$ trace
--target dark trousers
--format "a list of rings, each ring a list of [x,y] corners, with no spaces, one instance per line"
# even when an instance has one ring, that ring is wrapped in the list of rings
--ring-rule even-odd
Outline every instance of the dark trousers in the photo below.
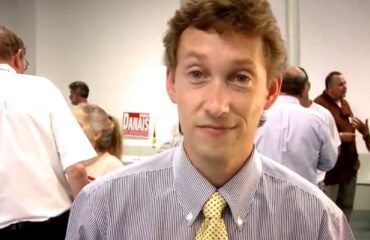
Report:
[[[352,177],[351,181],[347,183],[342,183],[330,185],[326,185],[325,188],[324,192],[326,193],[329,198],[331,198],[344,213],[346,215],[348,222],[350,221],[352,210],[353,210],[355,194],[357,178],[355,175],[354,177]]]
[[[23,240],[27,239],[50,240],[64,240],[65,238],[69,215],[69,211],[66,212],[58,216],[43,222],[22,222],[14,224],[0,230],[0,240]]]

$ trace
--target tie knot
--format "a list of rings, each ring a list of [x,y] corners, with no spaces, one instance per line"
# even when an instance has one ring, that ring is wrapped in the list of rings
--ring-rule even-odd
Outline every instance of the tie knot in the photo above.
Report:
[[[203,208],[203,213],[206,218],[213,218],[218,217],[216,218],[221,218],[221,214],[226,205],[226,202],[219,192],[214,192],[204,205]]]

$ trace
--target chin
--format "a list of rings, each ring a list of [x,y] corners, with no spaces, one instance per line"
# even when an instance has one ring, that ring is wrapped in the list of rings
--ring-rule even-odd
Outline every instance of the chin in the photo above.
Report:
[[[203,146],[198,148],[198,151],[202,157],[210,159],[215,159],[213,160],[217,161],[217,159],[221,159],[228,158],[228,154],[230,147],[227,147],[224,143],[223,145],[213,144],[209,144],[211,145]]]
[[[206,160],[207,159],[209,160],[207,161],[218,162],[222,162],[226,160],[228,161],[230,158],[224,152],[216,151],[209,151],[207,152],[202,152],[201,155],[202,159]]]

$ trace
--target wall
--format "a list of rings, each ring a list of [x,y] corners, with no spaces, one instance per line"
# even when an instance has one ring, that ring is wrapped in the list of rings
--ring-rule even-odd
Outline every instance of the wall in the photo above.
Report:
[[[68,83],[78,80],[86,81],[91,87],[90,101],[99,104],[109,112],[120,118],[123,111],[134,111],[149,112],[154,120],[157,128],[157,146],[171,137],[171,126],[177,123],[176,108],[169,100],[165,91],[165,69],[162,63],[163,49],[161,40],[166,29],[166,23],[169,18],[180,5],[180,1],[166,0],[104,0],[0,0],[0,23],[8,26],[15,30],[25,41],[28,49],[27,56],[31,64],[30,73],[49,77],[62,91],[68,102]],[[370,74],[369,61],[370,17],[370,0],[329,0],[323,1],[300,1],[300,41],[301,65],[307,69],[312,85],[311,96],[315,97],[324,89],[324,79],[329,71],[338,70],[344,73],[348,81],[348,99],[356,116],[363,119],[370,117],[370,108],[366,107],[366,103],[370,102],[370,82],[366,79]],[[357,133],[357,143],[363,164],[360,170],[360,184],[370,184],[370,167],[367,163],[369,156],[360,135]],[[136,152],[145,155],[152,154],[151,141],[125,140],[128,153]],[[286,34],[285,19],[285,0],[269,0],[283,34]],[[135,149],[134,145],[145,145],[144,149]]]
[[[35,0],[0,0],[0,24],[6,26],[10,28],[18,34],[23,40],[27,48],[27,60],[31,63],[27,73],[34,74],[36,73],[36,34],[35,14],[36,10],[35,4]]]

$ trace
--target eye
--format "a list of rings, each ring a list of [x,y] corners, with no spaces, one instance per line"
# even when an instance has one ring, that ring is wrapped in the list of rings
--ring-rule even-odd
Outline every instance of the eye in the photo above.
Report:
[[[191,71],[190,73],[191,77],[195,79],[199,79],[203,77],[204,76],[202,72],[198,70],[194,70],[196,71]]]
[[[250,81],[250,77],[248,75],[244,74],[237,74],[233,76],[232,77],[230,81],[231,83],[236,85],[237,86],[242,87],[246,86],[249,82]]]
[[[248,77],[244,75],[240,74],[239,74],[235,76],[235,81],[242,83],[242,82],[246,82],[248,79]]]

